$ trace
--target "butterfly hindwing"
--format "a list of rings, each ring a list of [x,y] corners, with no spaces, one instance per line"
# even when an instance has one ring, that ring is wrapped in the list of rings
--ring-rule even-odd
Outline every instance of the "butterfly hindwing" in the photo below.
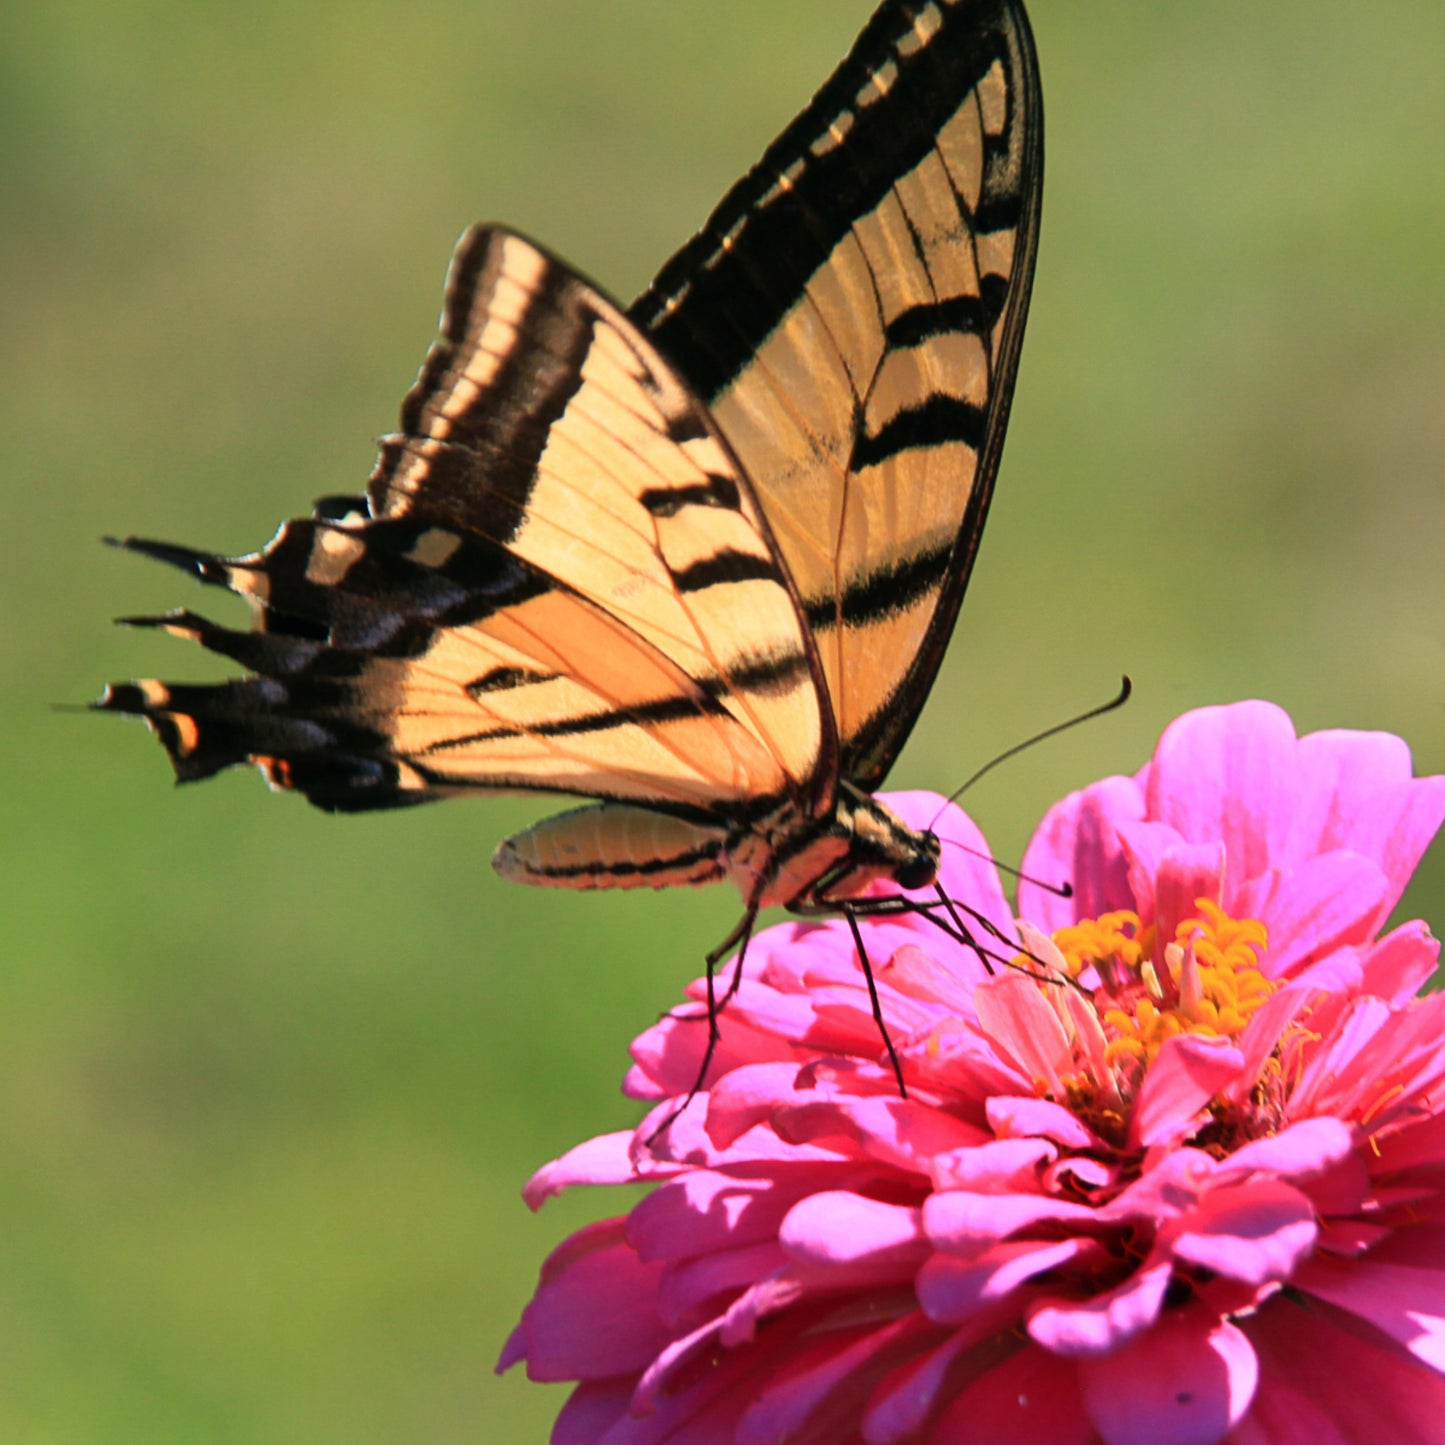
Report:
[[[212,689],[145,684],[113,691],[105,705],[156,719],[183,776],[203,775],[247,755],[266,764],[273,779],[333,808],[383,806],[480,786],[537,789],[732,812],[790,796],[815,806],[831,739],[808,637],[745,476],[687,388],[620,311],[574,273],[513,232],[479,228],[463,239],[453,263],[441,334],[403,408],[403,431],[385,439],[365,510],[330,504],[316,517],[288,523],[262,553],[232,561],[147,543],[131,543],[252,599],[260,629],[236,634],[186,615],[157,622],[248,664],[261,675]]]
[[[813,630],[839,732],[841,773],[869,791],[880,783],[911,727],[941,661],[978,545],[1005,429],[1033,271],[1042,165],[1041,101],[1031,39],[1021,5],[983,0],[916,0],[882,5],[836,73],[630,311],[689,376],[752,479]]]

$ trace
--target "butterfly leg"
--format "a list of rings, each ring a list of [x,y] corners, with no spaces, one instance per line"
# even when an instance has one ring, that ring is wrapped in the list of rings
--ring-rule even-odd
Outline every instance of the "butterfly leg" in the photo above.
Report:
[[[874,1020],[887,1051],[901,1097],[908,1098],[899,1059],[882,1014],[881,1005],[872,968],[866,952],[854,905],[848,901],[839,905],[852,935],[867,986]]]
[[[645,1140],[649,1148],[683,1112],[703,1087],[721,1037],[719,1018],[721,1011],[736,994],[741,984],[746,953],[759,910],[759,904],[755,901],[749,904],[738,924],[723,941],[706,955],[706,976],[708,1037],[696,1076],[685,1097]],[[720,999],[716,992],[716,967],[733,947],[739,948],[737,958],[728,987]],[[696,1021],[701,1015],[673,1015],[688,1021]]]

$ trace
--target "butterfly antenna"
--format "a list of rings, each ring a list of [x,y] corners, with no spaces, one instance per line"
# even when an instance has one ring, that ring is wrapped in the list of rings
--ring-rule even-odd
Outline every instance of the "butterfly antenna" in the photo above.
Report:
[[[989,853],[945,836],[938,841],[990,864],[1000,872],[1020,881],[1027,882],[1061,899],[1073,898],[1073,888],[1068,882],[1057,884],[1046,881],[993,858]]]
[[[946,799],[930,825],[929,831],[933,830],[945,807],[954,802],[985,776],[1004,762],[1057,735],[1122,707],[1132,695],[1132,682],[1128,675],[1124,675],[1117,695],[1107,702],[1050,727],[1007,749],[982,766]]]

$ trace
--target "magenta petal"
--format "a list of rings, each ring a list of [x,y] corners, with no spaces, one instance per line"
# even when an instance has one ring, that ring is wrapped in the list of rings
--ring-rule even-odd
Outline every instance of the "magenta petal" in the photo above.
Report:
[[[1079,1378],[1087,1411],[1107,1445],[1218,1445],[1247,1412],[1259,1380],[1259,1363],[1247,1337],[1235,1325],[1219,1321],[1203,1308],[1172,1312],[1125,1349],[1080,1363]]]
[[[538,1170],[525,1187],[523,1196],[529,1208],[536,1210],[548,1199],[575,1185],[584,1184],[618,1184],[636,1182],[641,1175],[630,1154],[636,1131],[626,1130],[597,1137],[585,1142]]]
[[[1056,1298],[1043,1300],[1032,1308],[1026,1322],[1028,1333],[1037,1343],[1056,1354],[1080,1359],[1111,1353],[1153,1326],[1158,1319],[1171,1275],[1171,1265],[1167,1260],[1140,1268],[1114,1289],[1081,1302]]]
[[[1131,1144],[1147,1146],[1177,1139],[1188,1133],[1198,1112],[1240,1074],[1244,1061],[1241,1052],[1228,1044],[1199,1035],[1185,1033],[1166,1039],[1145,1075],[1130,1120]]]
[[[738,1424],[735,1445],[784,1445],[795,1439],[833,1440],[855,1438],[856,1421],[871,1388],[873,1359],[900,1339],[917,1333],[920,1322],[912,1315],[839,1342],[826,1341],[775,1368]]]
[[[1175,1257],[1220,1275],[1252,1285],[1288,1279],[1313,1248],[1319,1233],[1312,1202],[1291,1186],[1275,1180],[1262,1179],[1245,1186],[1210,1190],[1179,1232],[1169,1241]]]
[[[574,1390],[558,1415],[550,1439],[550,1445],[597,1445],[606,1438],[608,1432],[627,1416],[633,1388],[631,1376],[609,1380],[583,1383]]]
[[[954,1381],[960,1358],[988,1337],[1009,1327],[1015,1313],[1007,1300],[990,1311],[981,1312],[965,1326],[948,1328],[939,1344],[892,1370],[873,1391],[862,1419],[862,1436],[868,1445],[913,1445]]]
[[[1255,1316],[1241,1322],[1261,1361],[1261,1383],[1251,1420],[1258,1416],[1262,1430],[1253,1439],[1266,1445],[1439,1445],[1445,1413],[1445,1377],[1415,1360],[1384,1337],[1316,1298],[1302,1306],[1286,1296],[1276,1296]],[[1317,1434],[1309,1429],[1316,1422],[1323,1426]]]
[[[1434,1369],[1445,1374],[1445,1225],[1423,1224],[1387,1238],[1363,1258],[1347,1262],[1318,1255],[1297,1276],[1300,1288],[1368,1321]]]
[[[1098,1445],[1099,1438],[1082,1405],[1075,1372],[1035,1346],[1017,1350],[974,1377],[943,1412],[928,1439],[929,1445]],[[999,1341],[999,1350],[1011,1348],[1008,1340]]]
[[[671,1340],[671,1332],[658,1313],[656,1296],[660,1267],[642,1264],[622,1237],[622,1220],[612,1220],[591,1227],[574,1236],[545,1263],[537,1293],[525,1309],[520,1331],[525,1337],[528,1378],[540,1381],[596,1379],[644,1368]],[[524,1352],[508,1345],[508,1361],[515,1362]]]

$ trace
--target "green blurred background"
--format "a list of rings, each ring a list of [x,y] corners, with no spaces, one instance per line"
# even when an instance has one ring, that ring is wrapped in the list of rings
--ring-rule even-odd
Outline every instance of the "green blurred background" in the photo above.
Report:
[[[617,1093],[628,1038],[666,1006],[737,913],[730,895],[548,896],[501,885],[486,866],[494,841],[542,810],[518,798],[364,819],[328,819],[238,773],[181,794],[141,728],[49,709],[127,675],[214,676],[217,669],[169,639],[113,631],[108,618],[197,600],[185,578],[98,546],[100,534],[134,532],[247,551],[320,494],[359,487],[430,338],[452,240],[474,218],[504,219],[537,235],[623,298],[633,294],[827,74],[871,8],[867,0],[200,3],[196,0],[29,0],[0,19],[0,396],[5,421],[3,1002],[0,1043],[0,1440],[35,1444],[540,1441],[563,1395],[489,1370],[551,1243],[619,1198],[567,1199],[529,1217],[517,1194],[530,1170],[583,1136],[637,1117]],[[1016,859],[1040,810],[1064,789],[1140,763],[1168,717],[1199,703],[1263,694],[1288,706],[1301,726],[1384,727],[1410,739],[1422,771],[1445,769],[1445,263],[1444,8],[1435,0],[1035,1],[1049,122],[1044,242],[1013,425],[990,529],[948,665],[894,782],[948,788],[999,749],[1137,679],[1131,708],[1005,768],[971,798],[1000,856]],[[1435,857],[1410,896],[1411,912],[1440,917],[1445,859]]]

